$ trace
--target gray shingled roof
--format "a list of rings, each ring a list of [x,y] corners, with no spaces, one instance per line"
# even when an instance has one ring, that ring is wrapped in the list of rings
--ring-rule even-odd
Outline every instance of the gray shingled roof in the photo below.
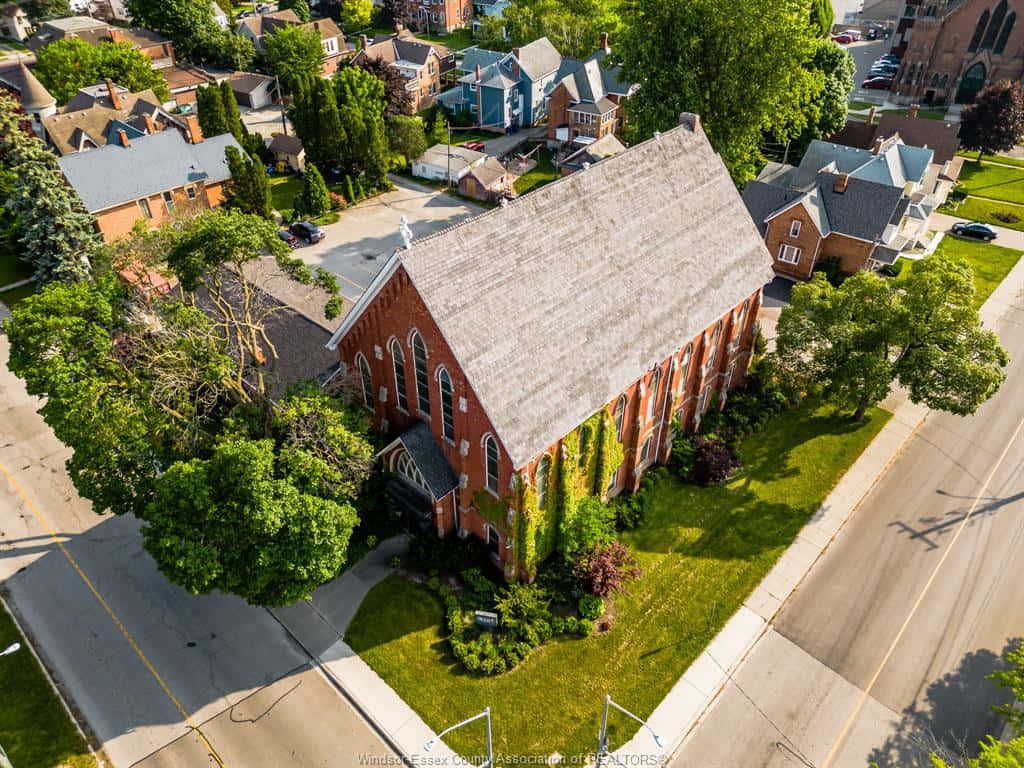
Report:
[[[509,54],[488,50],[474,46],[465,50],[460,68],[468,72],[473,72],[478,65],[484,68],[497,63]]]
[[[560,54],[547,37],[543,37],[515,50],[514,52],[522,70],[535,82],[546,75],[555,72],[560,66],[562,58]]]
[[[703,134],[681,126],[593,166],[552,183],[501,207],[419,241],[397,255],[453,352],[516,468],[524,465],[738,303],[772,279],[772,261],[725,168]],[[353,313],[338,335],[359,315]]]
[[[58,159],[62,172],[79,195],[90,212],[96,212],[127,202],[199,181],[209,183],[223,181],[230,177],[224,153],[227,146],[233,146],[244,152],[233,136],[228,134],[208,138],[197,144],[189,145],[177,130],[167,130],[133,140],[128,148],[113,143],[87,152],[66,155]]]
[[[902,143],[896,143],[878,155],[866,150],[813,139],[806,152],[793,181],[793,186],[804,187],[812,184],[820,171],[827,170],[848,174],[852,177],[903,188],[907,180],[918,182],[922,180],[934,154],[932,150],[908,146]]]
[[[819,193],[833,231],[838,233],[873,241],[881,238],[903,196],[902,189],[857,178],[849,177],[845,192],[835,193],[835,182],[838,176],[832,173],[820,173],[818,180]]]
[[[427,425],[418,421],[396,440],[403,445],[416,466],[420,471],[434,499],[440,499],[458,486],[458,479],[451,468]]]
[[[804,193],[779,186],[755,180],[748,183],[742,193],[742,199],[747,208],[750,215],[762,236],[766,230],[765,220],[772,214],[801,197]]]

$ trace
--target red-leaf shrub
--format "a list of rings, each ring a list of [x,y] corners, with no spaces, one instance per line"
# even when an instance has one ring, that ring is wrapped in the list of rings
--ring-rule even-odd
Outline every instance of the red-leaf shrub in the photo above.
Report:
[[[740,466],[740,462],[733,449],[725,438],[716,434],[699,435],[694,438],[695,454],[693,458],[692,476],[694,481],[701,485],[705,485],[722,482]]]
[[[596,547],[589,557],[578,565],[582,579],[591,593],[600,597],[606,597],[625,591],[626,582],[640,577],[641,571],[634,556],[624,544],[617,540],[607,545]]]

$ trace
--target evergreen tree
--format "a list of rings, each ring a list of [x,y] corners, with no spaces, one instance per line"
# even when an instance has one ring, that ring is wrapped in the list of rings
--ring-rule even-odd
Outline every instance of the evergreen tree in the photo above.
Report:
[[[296,133],[302,141],[308,160],[318,167],[329,169],[339,166],[348,137],[348,132],[341,122],[337,102],[330,82],[320,77],[306,77],[297,81],[292,108],[290,114]]]
[[[358,202],[356,198],[351,176],[347,175],[345,176],[346,196],[349,204],[354,204]]]
[[[383,83],[361,67],[349,67],[336,73],[333,81],[341,126],[347,139],[341,146],[340,167],[347,173],[357,178],[365,176],[368,186],[375,189],[386,183],[386,174],[390,160],[383,116],[386,105]]]
[[[200,127],[204,136],[209,137],[220,135],[231,132],[228,124],[220,89],[215,83],[197,88],[197,108]]]
[[[269,182],[263,165],[248,156],[244,156],[235,146],[228,146],[225,151],[225,155],[231,175],[224,188],[225,206],[267,219],[272,219],[272,206]]]
[[[220,97],[221,97],[227,130],[235,136],[236,140],[242,143],[243,139],[247,132],[241,118],[237,103],[232,89],[228,80],[225,80],[220,83]]]
[[[290,9],[304,22],[309,22],[312,18],[310,9],[307,0],[280,0],[278,4],[278,9],[282,11]]]
[[[330,209],[330,194],[322,176],[314,164],[307,162],[304,174],[304,186],[301,194],[302,200],[302,209],[305,215],[313,217],[321,216]]]

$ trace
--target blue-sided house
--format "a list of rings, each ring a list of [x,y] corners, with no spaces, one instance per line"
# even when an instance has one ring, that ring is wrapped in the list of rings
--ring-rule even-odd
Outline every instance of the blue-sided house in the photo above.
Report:
[[[467,73],[461,77],[457,86],[442,94],[438,100],[453,113],[468,112],[481,127],[505,131],[536,125],[547,117],[547,97],[556,84],[563,58],[547,38],[543,37],[506,54],[475,48],[467,50],[461,68]]]

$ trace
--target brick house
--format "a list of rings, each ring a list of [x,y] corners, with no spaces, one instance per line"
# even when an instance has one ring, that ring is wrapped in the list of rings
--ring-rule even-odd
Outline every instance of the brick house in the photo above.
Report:
[[[543,531],[557,531],[559,509],[552,472],[581,472],[589,494],[608,496],[636,487],[645,469],[667,459],[674,421],[692,429],[717,392],[721,398],[744,377],[751,354],[762,287],[771,277],[770,258],[720,158],[713,152],[695,115],[683,115],[682,125],[585,171],[561,179],[512,202],[394,251],[330,341],[340,357],[339,375],[347,375],[388,443],[379,456],[391,475],[388,486],[410,524],[441,535],[479,536],[508,578],[529,578],[554,543]]]
[[[892,87],[893,97],[899,102],[949,105],[971,103],[979,91],[999,80],[1020,81],[1024,75],[1024,25],[1018,17],[1024,12],[1024,0],[907,0],[906,13],[911,15],[913,24],[905,30],[903,39],[897,41],[903,56]]]
[[[334,74],[342,60],[353,54],[354,50],[346,44],[342,31],[332,19],[328,18],[317,19],[304,23],[292,9],[285,10],[248,17],[239,20],[235,33],[252,41],[255,51],[261,54],[265,51],[265,38],[286,27],[302,27],[311,31],[320,39],[323,51],[324,59],[321,65],[321,74],[326,77]]]
[[[358,49],[352,61],[357,64],[367,59],[379,58],[398,70],[407,81],[406,88],[412,97],[414,113],[433,105],[440,91],[443,73],[454,67],[454,54],[443,46],[419,40],[404,29],[394,35],[375,38],[371,43],[365,35],[360,35]]]
[[[161,35],[146,29],[117,27],[88,17],[71,17],[46,21],[40,24],[35,35],[28,40],[26,44],[31,50],[36,51],[55,41],[63,39],[76,38],[92,46],[98,46],[104,43],[122,43],[127,44],[152,60],[155,69],[173,66],[175,59],[173,44]]]
[[[70,185],[75,189],[88,211],[96,217],[98,229],[107,243],[128,234],[139,220],[146,220],[154,228],[178,212],[214,208],[223,201],[222,185],[230,176],[225,157],[226,146],[233,146],[244,152],[233,136],[228,134],[203,139],[195,115],[186,117],[189,141],[176,130],[166,130],[131,139],[125,130],[117,131],[117,140],[99,148],[60,157],[58,163]]]
[[[585,62],[568,59],[563,60],[559,80],[549,95],[547,136],[549,145],[577,144],[577,148],[590,140],[597,140],[609,135],[621,135],[623,113],[621,101],[633,91],[633,87],[624,81],[621,68],[617,66],[602,66],[602,62],[610,53],[607,34],[602,34],[602,48]]]
[[[426,31],[434,33],[448,33],[471,25],[473,17],[473,0],[421,0],[421,6],[418,13],[419,21]]]

